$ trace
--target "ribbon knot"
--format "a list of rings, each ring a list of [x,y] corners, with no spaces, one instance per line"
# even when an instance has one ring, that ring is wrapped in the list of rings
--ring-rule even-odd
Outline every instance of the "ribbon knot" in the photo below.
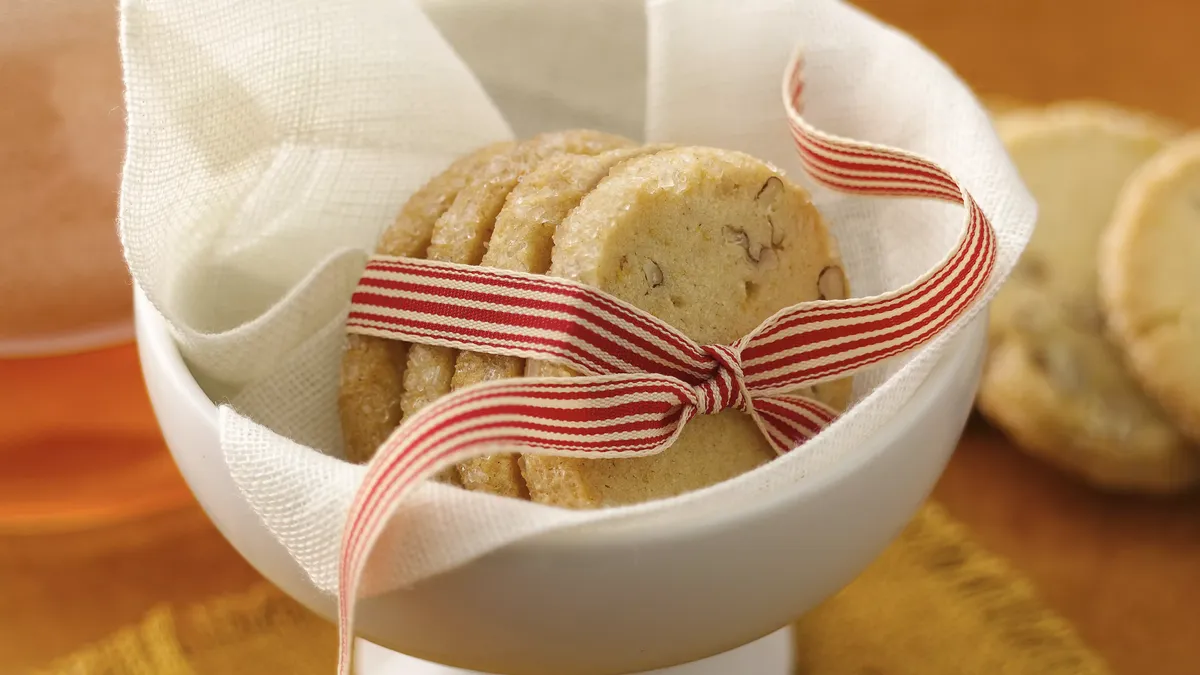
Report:
[[[714,414],[733,407],[747,412],[752,401],[747,390],[741,360],[740,349],[726,345],[706,345],[702,349],[713,357],[717,363],[716,369],[708,379],[693,388],[696,399],[695,403],[698,414]]]

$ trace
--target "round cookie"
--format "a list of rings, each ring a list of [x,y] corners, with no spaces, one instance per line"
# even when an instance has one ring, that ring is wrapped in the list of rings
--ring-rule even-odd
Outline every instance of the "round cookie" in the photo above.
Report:
[[[407,360],[408,343],[352,334],[348,335],[342,360],[338,401],[346,459],[359,464],[368,461],[400,422],[403,371]],[[456,161],[415,192],[403,206],[395,221],[382,235],[376,249],[379,254],[409,257],[424,257],[435,223],[475,174],[493,158],[512,149],[513,143],[503,142],[486,146]]]
[[[480,168],[434,225],[426,255],[427,259],[473,265],[481,262],[497,217],[510,193],[524,176],[546,158],[561,154],[596,154],[610,149],[632,146],[633,142],[624,138],[587,130],[573,130],[539,135],[518,145],[509,152],[496,154]],[[433,345],[414,344],[409,347],[403,374],[403,392],[400,398],[400,409],[406,418],[451,390],[457,350]],[[515,497],[523,496],[523,488],[515,458],[507,454],[477,458],[471,461],[481,470],[468,472],[472,478],[480,478],[483,482],[465,482],[464,487]]]
[[[554,233],[558,225],[614,167],[632,158],[665,149],[665,144],[611,150],[594,156],[573,154],[558,155],[542,162],[531,172],[523,177],[510,194],[497,219],[481,265],[543,275],[549,268]],[[451,391],[482,382],[524,375],[525,360],[517,357],[471,352],[459,352],[455,365]],[[461,483],[471,489],[494,491],[508,486],[516,457],[511,456],[475,458],[457,466]]]
[[[1146,397],[1123,365],[1120,352],[1106,340],[1097,291],[1096,255],[1101,235],[1111,218],[1117,195],[1130,175],[1170,139],[1174,130],[1154,119],[1092,103],[1058,105],[999,117],[996,124],[1012,158],[1039,205],[1039,220],[1031,240],[1009,279],[992,302],[989,352],[977,401],[980,411],[1026,451],[1079,476],[1095,485],[1112,490],[1167,492],[1195,483],[1200,476],[1200,461],[1153,401]]]
[[[1177,141],[1153,157],[1131,178],[1120,195],[1114,217],[1100,245],[1099,262],[1101,296],[1112,334],[1122,348],[1137,379],[1192,441],[1200,443],[1200,132]]]
[[[819,280],[826,271],[825,291],[842,296],[848,294],[835,242],[806,193],[765,163],[740,153],[704,148],[678,148],[632,159],[611,172],[559,226],[555,235],[550,273],[595,286],[666,320],[702,344],[728,343],[740,338],[781,308],[820,297]],[[710,485],[745,472],[771,459],[775,455],[748,414],[732,410],[693,419],[673,446],[653,457],[616,459],[568,459],[530,455],[522,457],[521,464],[531,500],[575,508],[620,505],[671,496]],[[819,386],[815,397],[843,408],[849,395],[849,380]],[[531,361],[527,375],[564,374],[561,368]]]

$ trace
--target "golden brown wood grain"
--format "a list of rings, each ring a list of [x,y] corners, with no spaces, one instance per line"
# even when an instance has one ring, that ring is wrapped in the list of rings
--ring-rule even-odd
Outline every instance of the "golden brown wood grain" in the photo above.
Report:
[[[1200,669],[1200,496],[1164,500],[1102,496],[1017,453],[1002,437],[981,423],[972,424],[937,492],[953,514],[975,529],[982,542],[1010,558],[1033,578],[1049,602],[1078,626],[1081,633],[1121,674],[1194,675]],[[1145,109],[1200,127],[1200,2],[1185,0],[861,0],[858,5],[913,35],[944,58],[977,92],[1039,103],[1066,98],[1096,98]]]
[[[1200,53],[1196,29],[1200,22],[1200,4],[1190,0],[862,0],[856,5],[909,33],[936,52],[978,92],[1002,94],[1039,103],[1071,97],[1101,98],[1125,105],[1145,108],[1200,126],[1200,86],[1196,76]]]

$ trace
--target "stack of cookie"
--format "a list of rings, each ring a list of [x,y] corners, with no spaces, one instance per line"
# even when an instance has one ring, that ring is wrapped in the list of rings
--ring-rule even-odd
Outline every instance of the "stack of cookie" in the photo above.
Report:
[[[1024,180],[1040,205],[1037,229],[1009,281],[993,301],[989,355],[978,399],[980,411],[1022,448],[1100,487],[1115,491],[1164,493],[1182,491],[1200,483],[1200,280],[1200,135],[1187,135],[1167,121],[1100,103],[1074,102],[1033,109],[1007,105],[995,112],[996,126]]]
[[[849,288],[835,242],[806,192],[766,163],[741,153],[700,147],[640,146],[630,140],[594,131],[574,130],[485,147],[458,161],[415,193],[379,242],[378,253],[560,276],[594,286],[664,319],[701,344],[732,343],[783,307],[818,298],[848,298]],[[618,459],[573,459],[505,454],[468,460],[439,478],[463,488],[573,508],[612,506],[671,496],[719,482],[767,462],[774,454],[750,417],[736,409],[694,419],[670,448],[654,457]],[[574,373],[556,364],[350,335],[343,358],[339,404],[347,458],[364,462],[400,423],[442,395],[479,382],[521,376],[570,376]],[[842,379],[802,392],[840,410],[849,404],[851,382]]]

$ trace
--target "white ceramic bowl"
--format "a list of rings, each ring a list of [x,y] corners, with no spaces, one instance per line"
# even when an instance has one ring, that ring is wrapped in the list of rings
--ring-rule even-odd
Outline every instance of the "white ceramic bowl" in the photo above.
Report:
[[[613,525],[597,525],[528,539],[412,588],[361,603],[360,633],[379,645],[433,662],[506,675],[617,675],[691,662],[729,650],[772,633],[845,585],[875,558],[911,518],[940,475],[959,438],[973,400],[985,342],[985,320],[979,318],[961,334],[900,413],[850,459],[783,494],[714,513],[694,512],[682,518],[647,517]],[[219,447],[216,409],[187,370],[161,318],[140,293],[135,302],[137,335],[150,396],[170,450],[200,503],[226,538],[260,572],[305,605],[328,618],[335,615],[335,599],[318,591],[253,513],[230,478]]]

